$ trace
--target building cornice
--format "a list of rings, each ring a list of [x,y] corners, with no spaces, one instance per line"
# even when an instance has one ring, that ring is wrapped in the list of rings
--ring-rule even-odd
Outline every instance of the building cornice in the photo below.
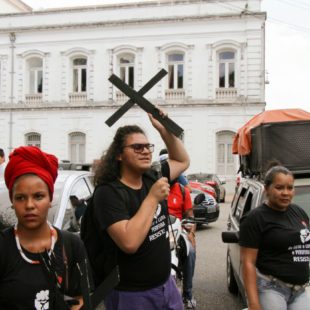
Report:
[[[176,23],[187,22],[203,21],[208,20],[231,19],[237,19],[246,18],[250,16],[253,17],[260,18],[265,21],[267,15],[263,12],[258,12],[256,13],[232,14],[210,15],[203,15],[199,16],[195,15],[191,16],[176,16],[161,18],[147,18],[143,19],[139,18],[135,19],[127,19],[111,21],[94,22],[82,23],[58,24],[49,25],[18,27],[12,27],[0,28],[0,33],[15,32],[24,32],[54,30],[68,29],[87,28],[95,28],[112,27],[134,25],[147,24],[151,24],[167,22],[172,22]]]
[[[24,12],[12,13],[3,14],[3,16],[10,15],[8,16],[17,15],[36,15],[53,14],[75,12],[99,11],[106,10],[127,9],[136,8],[161,7],[171,6],[173,4],[174,6],[179,5],[204,4],[218,4],[218,0],[183,0],[156,0],[152,1],[140,1],[135,2],[110,4],[94,5],[68,7],[54,8],[43,9],[35,10],[23,3],[29,9],[33,11]],[[240,3],[240,0],[221,0],[223,4],[227,3],[236,2]],[[15,0],[21,2],[23,1]]]
[[[0,111],[4,112],[11,111],[30,111],[45,110],[49,111],[56,110],[56,111],[63,110],[85,110],[104,109],[108,109],[117,110],[122,104],[114,104],[107,101],[105,102],[96,102],[81,104],[56,103],[31,105],[24,104],[22,103],[10,105],[11,104],[0,104]],[[232,102],[217,102],[213,100],[190,100],[189,102],[177,103],[172,103],[153,100],[151,101],[156,104],[162,107],[167,108],[174,108],[178,107],[187,108],[195,108],[216,106],[217,107],[236,107],[240,106],[245,107],[265,106],[266,102],[257,101],[255,100],[247,102],[242,102],[238,101]],[[135,106],[130,109],[136,110],[141,108]]]

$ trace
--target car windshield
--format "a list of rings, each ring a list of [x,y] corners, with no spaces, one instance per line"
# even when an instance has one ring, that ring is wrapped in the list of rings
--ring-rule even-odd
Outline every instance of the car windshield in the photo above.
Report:
[[[310,197],[310,185],[304,185],[302,186],[296,186],[295,189],[295,195],[293,201],[295,203],[304,209],[310,218],[310,203],[309,205]]]

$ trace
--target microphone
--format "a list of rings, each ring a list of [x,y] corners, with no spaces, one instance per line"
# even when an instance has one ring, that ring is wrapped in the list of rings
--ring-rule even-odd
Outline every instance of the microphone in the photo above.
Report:
[[[154,161],[151,166],[151,169],[155,172],[158,179],[160,179],[162,176],[161,166],[161,162],[159,161]]]

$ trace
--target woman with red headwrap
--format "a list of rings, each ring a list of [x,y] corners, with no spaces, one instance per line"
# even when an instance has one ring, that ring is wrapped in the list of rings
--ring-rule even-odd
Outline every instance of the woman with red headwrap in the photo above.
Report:
[[[10,155],[5,172],[5,181],[8,188],[10,197],[17,219],[16,225],[2,232],[0,236],[0,309],[28,310],[37,309],[80,309],[83,302],[80,284],[80,265],[85,262],[86,256],[82,241],[76,235],[68,233],[65,234],[50,224],[47,220],[48,211],[51,207],[54,189],[54,183],[57,177],[58,161],[55,156],[46,153],[35,147],[29,146],[16,148]],[[70,247],[66,244],[69,239]],[[65,299],[71,301],[65,303]]]

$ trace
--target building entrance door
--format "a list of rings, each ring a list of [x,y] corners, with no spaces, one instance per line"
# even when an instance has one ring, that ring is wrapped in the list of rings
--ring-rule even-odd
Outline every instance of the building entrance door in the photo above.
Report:
[[[230,131],[222,131],[217,133],[216,143],[217,145],[217,157],[216,155],[217,161],[217,174],[226,176],[229,175],[234,175],[237,173],[236,166],[236,158],[237,157],[232,154],[232,148],[233,138],[235,134],[234,132]]]

